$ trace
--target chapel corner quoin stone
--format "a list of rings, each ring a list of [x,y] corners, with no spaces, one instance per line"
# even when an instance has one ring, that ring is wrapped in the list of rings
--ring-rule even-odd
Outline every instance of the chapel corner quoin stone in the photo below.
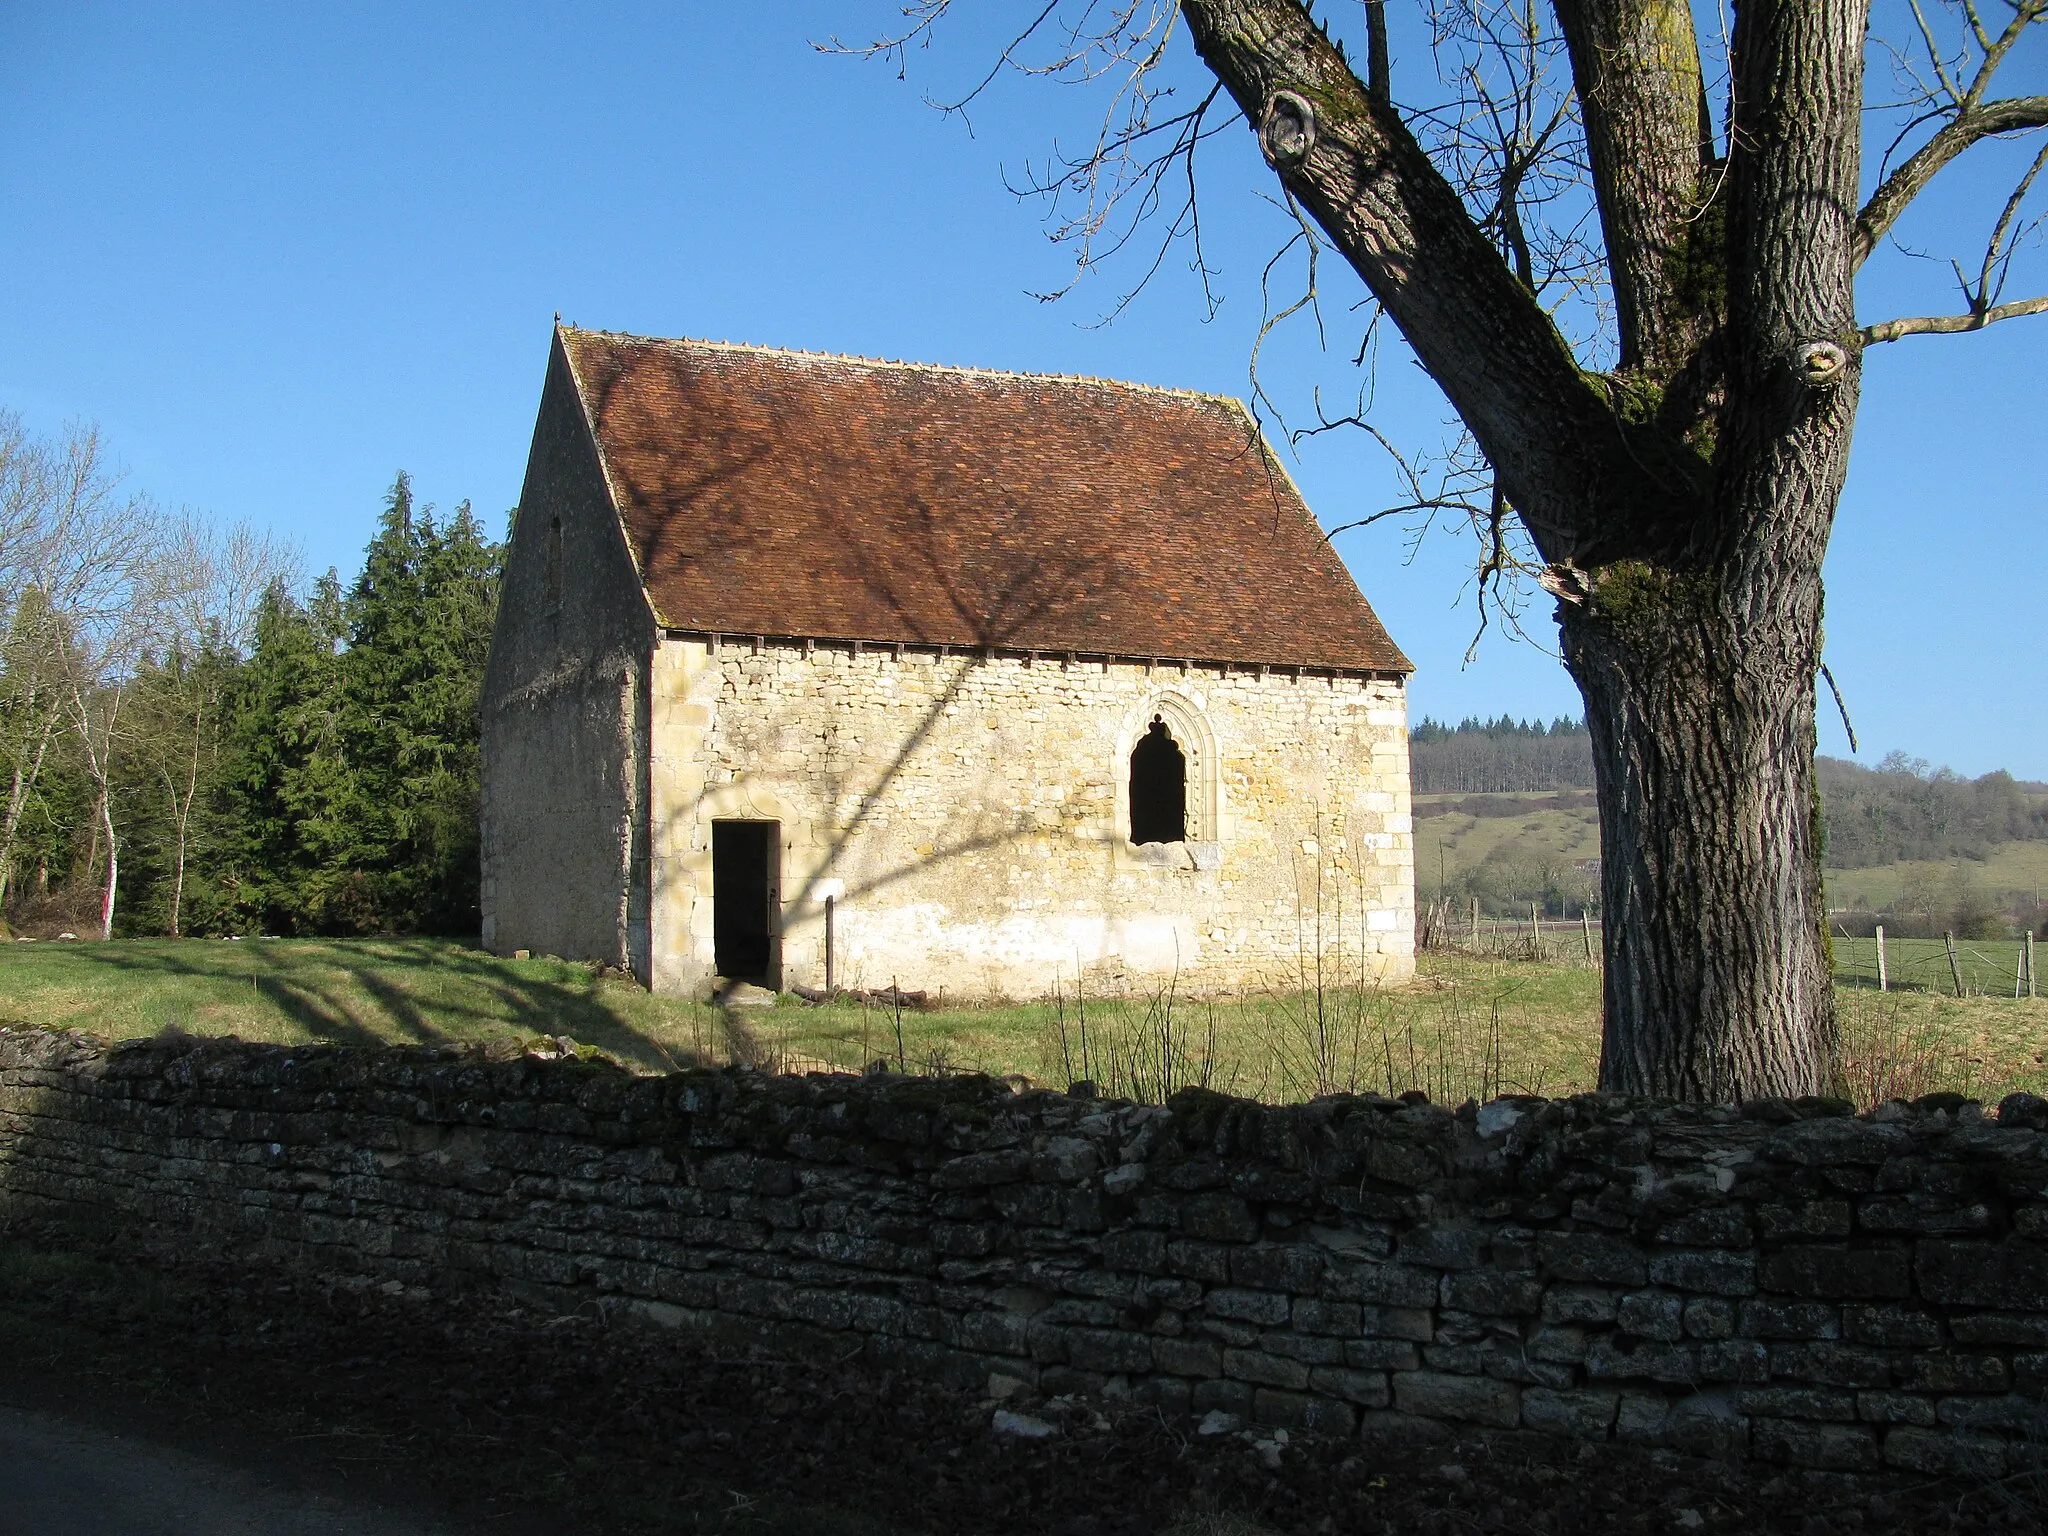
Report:
[[[610,1062],[450,1048],[387,1049],[183,1040],[124,1041],[0,1028],[0,1220],[77,1225],[172,1259],[283,1264],[454,1293],[488,1287],[565,1310],[598,1304],[731,1346],[906,1372],[979,1395],[998,1374],[1041,1394],[1083,1393],[1333,1435],[1509,1429],[1821,1469],[1991,1476],[2040,1468],[2048,1402],[2048,1102],[2015,1095],[1993,1120],[1951,1095],[1854,1119],[1836,1101],[1759,1100],[1739,1109],[1588,1095],[1460,1110],[1362,1095],[1277,1107],[1187,1089],[1163,1107],[1019,1092],[985,1078],[775,1077],[737,1068],[639,1077]]]
[[[966,998],[1178,984],[1207,990],[1266,985],[1297,971],[1305,930],[1369,980],[1412,975],[1414,885],[1404,658],[1383,629],[1239,402],[1089,379],[1008,374],[556,329],[482,698],[484,944],[627,966],[657,992],[695,993],[720,976],[775,986],[907,987]]]

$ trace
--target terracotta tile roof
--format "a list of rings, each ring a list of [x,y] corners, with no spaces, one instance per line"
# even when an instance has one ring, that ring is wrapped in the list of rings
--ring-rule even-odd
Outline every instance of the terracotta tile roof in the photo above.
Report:
[[[656,617],[671,630],[1161,657],[1382,671],[1409,669],[1238,401],[1121,383],[864,360],[694,341],[655,340],[565,328],[559,332]]]

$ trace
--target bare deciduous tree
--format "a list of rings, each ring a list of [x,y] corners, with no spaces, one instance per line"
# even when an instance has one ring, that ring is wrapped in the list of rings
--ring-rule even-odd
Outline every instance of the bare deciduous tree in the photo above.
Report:
[[[1903,93],[1869,118],[1896,131],[1873,194],[1861,197],[1865,72],[1888,51],[1868,38],[1869,0],[1741,0],[1730,37],[1701,41],[1688,0],[1425,0],[1436,68],[1421,105],[1397,105],[1384,0],[1362,5],[1364,77],[1334,32],[1297,0],[1056,0],[1029,7],[982,89],[1005,67],[1060,80],[1117,82],[1093,151],[1053,165],[1034,185],[1082,208],[1057,225],[1087,265],[1163,209],[1166,241],[1198,233],[1192,157],[1220,127],[1217,91],[1185,110],[1156,82],[1177,25],[1255,135],[1308,249],[1340,252],[1455,409],[1480,460],[1449,490],[1413,482],[1411,504],[1462,509],[1486,538],[1493,575],[1526,560],[1555,599],[1564,659],[1583,694],[1594,747],[1604,846],[1604,1086],[1701,1100],[1827,1091],[1837,1039],[1825,946],[1814,756],[1824,554],[1843,481],[1867,348],[1910,335],[1962,331],[2048,310],[2048,298],[2005,296],[2045,150],[1995,211],[1982,259],[1958,266],[1959,312],[1865,322],[1856,314],[1854,276],[1913,200],[1948,164],[1983,142],[2048,125],[2048,96],[1996,97],[1993,79],[2048,15],[2048,0],[1905,0],[1909,39],[1888,52]],[[861,51],[897,54],[928,38],[955,0],[914,0],[902,31]],[[1728,106],[1717,126],[1709,94],[1724,71]]]
[[[0,411],[0,614],[4,614],[5,636],[0,642],[0,748],[8,781],[6,804],[0,812],[0,907],[5,907],[18,833],[61,723],[52,670],[57,633],[45,596],[27,584],[25,567],[33,565],[62,476],[50,446],[29,436],[16,414]]]
[[[148,681],[132,733],[138,754],[162,789],[170,826],[171,888],[165,922],[171,937],[181,933],[187,865],[193,842],[195,810],[219,760],[223,688],[252,640],[256,613],[263,594],[276,583],[288,588],[297,580],[298,562],[292,549],[241,524],[223,528],[186,515],[165,527],[162,548],[152,557],[160,573],[155,585],[159,609]]]
[[[125,743],[126,708],[134,673],[158,637],[164,611],[163,514],[143,496],[122,494],[121,477],[107,462],[95,429],[75,430],[67,446],[46,532],[37,544],[27,586],[48,603],[54,634],[49,663],[57,700],[92,787],[96,840],[105,860],[100,919],[101,938],[111,938],[118,889],[121,836],[114,802],[116,757]]]

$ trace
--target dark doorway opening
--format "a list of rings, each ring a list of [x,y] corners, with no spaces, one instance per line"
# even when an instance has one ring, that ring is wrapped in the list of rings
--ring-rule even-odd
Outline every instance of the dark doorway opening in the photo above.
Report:
[[[1186,757],[1161,717],[1156,716],[1133,750],[1130,760],[1131,841],[1135,844],[1180,842],[1186,838]]]
[[[712,827],[712,873],[714,960],[718,974],[728,979],[776,986],[774,955],[779,899],[779,823],[770,821],[715,821]]]

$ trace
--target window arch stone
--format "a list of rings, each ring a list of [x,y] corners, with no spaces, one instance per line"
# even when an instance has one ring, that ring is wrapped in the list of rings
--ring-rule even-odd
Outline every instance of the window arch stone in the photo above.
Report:
[[[1219,759],[1214,733],[1198,700],[1173,690],[1152,693],[1126,716],[1119,731],[1112,771],[1116,789],[1117,841],[1132,847],[1132,787],[1133,755],[1158,721],[1179,751],[1184,764],[1183,843],[1192,850],[1195,867],[1210,866],[1220,838]]]

